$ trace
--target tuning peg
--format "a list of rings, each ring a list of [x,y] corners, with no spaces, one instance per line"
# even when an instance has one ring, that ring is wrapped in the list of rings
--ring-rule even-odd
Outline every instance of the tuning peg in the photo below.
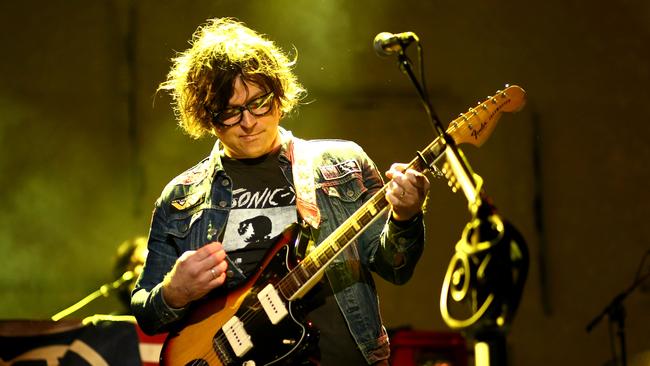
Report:
[[[453,193],[455,193],[460,189],[460,185],[459,182],[455,180],[455,177],[451,177],[453,178],[448,181],[448,185],[451,189]]]
[[[441,170],[441,171],[447,179],[450,175],[450,167],[448,162],[444,162],[442,167]]]

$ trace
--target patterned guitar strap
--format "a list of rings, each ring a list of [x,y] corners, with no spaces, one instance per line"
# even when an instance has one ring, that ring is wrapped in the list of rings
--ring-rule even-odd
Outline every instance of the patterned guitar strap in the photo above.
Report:
[[[303,240],[296,249],[296,254],[300,257],[305,256],[315,248],[319,232],[318,228],[320,224],[320,212],[316,203],[316,181],[314,178],[314,148],[309,146],[307,141],[294,137],[293,142],[290,146],[291,158],[291,165],[293,172],[293,182],[296,192],[296,208],[304,226],[309,228],[309,240]]]
[[[307,141],[294,137],[289,147],[292,164],[293,178],[295,189],[297,211],[301,219],[310,227],[312,240],[310,240],[308,247],[304,249],[307,254],[315,245],[314,240],[317,236],[321,218],[316,199],[316,188],[313,165],[314,160],[313,151],[309,146]]]

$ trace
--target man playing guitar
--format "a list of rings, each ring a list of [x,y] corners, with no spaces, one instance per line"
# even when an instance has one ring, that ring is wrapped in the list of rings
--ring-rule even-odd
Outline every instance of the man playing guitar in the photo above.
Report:
[[[389,351],[388,338],[381,319],[371,270],[392,283],[404,284],[411,276],[424,247],[423,207],[429,186],[426,176],[401,164],[393,164],[386,175],[391,182],[385,187],[388,215],[367,210],[378,218],[342,225],[384,185],[375,165],[356,143],[338,140],[301,140],[279,126],[280,119],[295,107],[305,93],[292,71],[293,62],[269,40],[234,19],[212,19],[195,31],[190,48],[176,56],[166,81],[159,88],[170,93],[181,128],[194,138],[213,134],[217,140],[209,156],[171,181],[156,202],[149,235],[147,261],[132,294],[131,306],[141,328],[148,333],[171,332],[162,363],[207,365],[258,364],[388,365]],[[299,261],[289,264],[296,252],[320,251],[330,254],[326,263],[315,258],[310,264],[320,270],[310,273],[308,265],[279,281],[274,274],[278,259],[291,270]],[[312,241],[299,251],[296,243],[277,245],[287,226],[295,221],[310,229]],[[336,241],[325,250],[322,241],[344,225],[350,227],[340,235],[352,244],[345,247]],[[191,356],[182,356],[205,343],[208,347]],[[294,283],[297,291],[287,290]],[[263,286],[266,280],[274,286]]]

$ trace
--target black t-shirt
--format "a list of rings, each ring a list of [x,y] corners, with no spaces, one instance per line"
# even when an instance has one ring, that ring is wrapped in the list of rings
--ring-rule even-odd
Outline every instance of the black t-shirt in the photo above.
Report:
[[[278,165],[278,152],[251,159],[231,159],[223,156],[222,161],[225,171],[231,179],[233,186],[233,197],[232,206],[222,241],[225,249],[232,261],[247,275],[251,275],[256,269],[259,262],[272,243],[271,239],[279,235],[289,225],[297,220],[294,190],[282,173]]]
[[[297,221],[297,214],[294,189],[288,182],[278,165],[279,149],[274,152],[255,159],[233,159],[222,157],[223,167],[233,183],[233,203],[222,242],[229,257],[248,277],[258,269],[259,262],[274,242],[272,239],[281,233],[288,225]],[[362,365],[366,363],[349,330],[332,292],[331,287],[325,278],[301,300],[307,313],[307,317],[320,332],[318,348],[309,358],[324,366]]]
[[[312,356],[310,357],[318,361],[317,365],[328,366],[357,366],[367,364],[348,328],[345,320],[337,303],[327,279],[323,279],[320,283],[315,286],[309,293],[304,296],[302,300],[307,312],[307,317],[319,331],[320,336],[319,341],[318,348]]]

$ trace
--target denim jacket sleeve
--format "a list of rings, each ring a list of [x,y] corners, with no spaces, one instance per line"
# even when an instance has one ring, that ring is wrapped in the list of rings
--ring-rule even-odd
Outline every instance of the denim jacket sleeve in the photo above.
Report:
[[[421,213],[404,224],[400,223],[395,223],[392,219],[388,219],[381,236],[381,245],[378,249],[373,258],[373,262],[374,270],[383,278],[395,284],[403,284],[410,279],[417,263],[423,251],[424,243],[424,225]]]
[[[166,304],[162,295],[162,284],[165,274],[170,271],[179,255],[176,247],[171,243],[167,242],[164,229],[167,220],[164,206],[160,198],[156,203],[152,219],[148,245],[148,253],[145,265],[149,270],[143,271],[132,294],[131,307],[133,313],[144,332],[150,334],[159,333],[167,330],[167,326],[184,316],[186,309],[173,309]]]
[[[409,221],[403,222],[394,222],[389,213],[377,242],[371,246],[369,262],[371,269],[387,281],[396,284],[405,284],[411,277],[417,263],[423,251],[425,235],[425,229],[422,214],[417,215]],[[373,162],[366,156],[367,162],[363,171],[364,184],[368,187],[370,195],[379,191],[383,185],[381,176]]]
[[[396,223],[387,214],[371,224],[358,240],[359,254],[363,263],[387,281],[397,284],[403,284],[409,280],[422,253],[424,245],[424,226],[421,214],[408,221]],[[359,145],[348,141],[335,143],[330,140],[327,145],[330,149],[326,157],[334,159],[334,163],[340,164],[342,160],[353,158],[359,165],[360,175],[360,184],[365,192],[361,195],[362,202],[357,202],[356,208],[369,199],[383,188],[383,180],[375,164],[367,155]],[[348,211],[348,215],[353,213]]]

